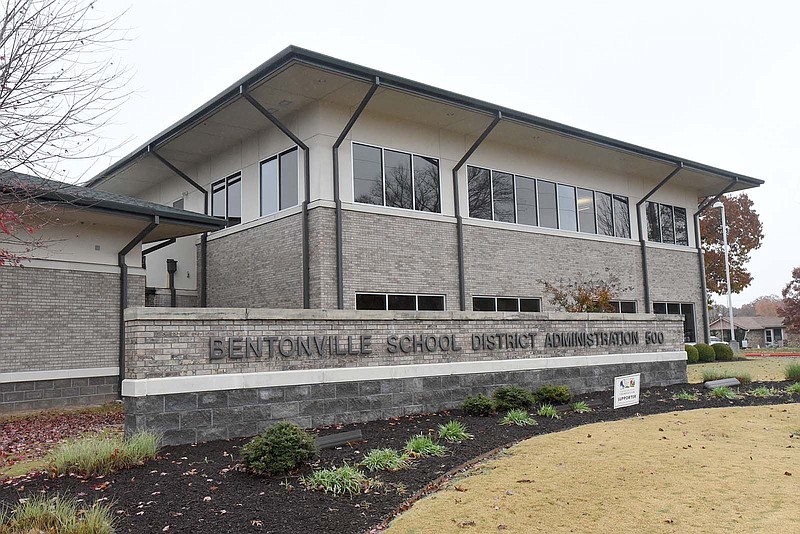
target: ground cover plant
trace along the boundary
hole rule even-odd
[[[729,400],[737,398],[737,394],[732,388],[725,386],[721,386],[715,388],[711,390],[710,395],[716,398]]]
[[[347,494],[351,496],[361,493],[372,481],[362,472],[355,467],[347,464],[345,464],[337,468],[331,468],[315,470],[309,475],[300,480],[306,488],[336,495],[340,495]]]
[[[501,419],[500,424],[503,425],[532,426],[538,424],[530,415],[526,410],[511,410]]]
[[[507,386],[496,389],[493,393],[494,406],[497,411],[505,411],[517,409],[530,409],[535,403],[534,398],[530,391],[522,387],[516,386]]]
[[[558,412],[555,407],[549,404],[544,404],[540,406],[537,412],[537,415],[551,418],[555,419],[559,418]]]
[[[572,410],[577,413],[590,413],[592,410],[585,401],[578,401],[571,405]]]
[[[462,403],[462,409],[465,414],[475,416],[489,416],[495,412],[495,405],[493,400],[482,394],[479,394],[475,396],[470,396]]]
[[[786,367],[785,374],[785,379],[797,382],[800,381],[800,363],[796,364],[790,364]]]
[[[700,362],[713,362],[716,358],[716,354],[714,350],[710,345],[703,343],[697,343],[695,346],[698,352]]]
[[[561,404],[565,404],[569,402],[571,398],[571,393],[569,387],[564,385],[559,386],[551,385],[544,385],[533,391],[533,396],[536,403],[543,404],[552,404],[556,405]]]
[[[88,507],[74,499],[60,496],[50,498],[46,496],[37,495],[23,500],[10,510],[3,510],[0,514],[0,534],[110,534],[114,532],[114,517],[111,503],[97,502]]]
[[[677,393],[672,397],[676,400],[693,401],[699,401],[699,396],[696,392],[682,391]]]
[[[724,370],[715,369],[711,370],[707,370],[703,371],[703,382],[711,381],[728,378],[736,378],[742,384],[750,384],[752,381],[752,377],[748,372],[740,370],[732,370],[726,369]]]
[[[790,394],[800,394],[800,382],[789,385],[789,386],[786,387],[786,392]]]
[[[259,435],[253,438],[242,449],[242,457],[246,466],[253,472],[257,474],[269,475],[284,474],[296,469],[315,458],[318,453],[314,435],[305,431],[295,424],[288,422],[280,422],[271,426]]]
[[[105,474],[115,470],[124,469],[141,464],[156,457],[160,437],[156,434],[144,431],[136,434],[127,439],[119,434],[109,434],[103,433],[85,436],[62,443],[54,448],[47,456],[45,460],[48,467],[53,474],[74,474],[82,476]]]
[[[415,457],[438,456],[443,456],[447,453],[447,449],[445,446],[438,444],[428,435],[419,434],[408,439],[404,448],[407,453]]]
[[[687,362],[691,364],[692,363],[697,363],[699,360],[699,353],[696,347],[692,345],[685,345],[685,349],[687,353]]]
[[[773,396],[777,394],[776,390],[773,389],[766,386],[759,386],[751,391],[750,394],[759,397],[769,397]]]
[[[371,471],[385,470],[383,471],[396,471],[408,467],[409,463],[409,458],[407,454],[402,454],[395,449],[391,448],[384,448],[380,449],[372,449],[366,454],[360,464]]]
[[[459,421],[451,420],[444,424],[440,424],[438,427],[439,438],[451,442],[458,442],[466,440],[473,439],[474,436],[466,431],[465,425]]]

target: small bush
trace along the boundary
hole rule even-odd
[[[471,396],[466,399],[462,405],[462,409],[465,414],[475,416],[485,416],[493,414],[495,411],[495,406],[493,401],[489,398],[481,394],[475,396]]]
[[[714,343],[712,347],[715,353],[715,357],[717,361],[732,361],[734,357],[733,351],[729,345],[725,343]]]
[[[370,485],[372,481],[368,478],[359,470],[356,467],[345,464],[338,468],[333,468],[316,470],[306,477],[302,477],[301,481],[305,487],[311,490],[320,491],[337,495],[348,494],[352,496],[361,493],[364,489]]]
[[[762,398],[775,396],[778,393],[773,389],[769,388],[765,386],[762,386],[755,389],[751,392],[752,395],[758,397],[762,397]]]
[[[106,474],[112,471],[131,467],[142,463],[147,460],[155,458],[158,450],[159,435],[149,432],[140,432],[125,440],[121,435],[97,434],[84,436],[80,438],[69,440],[55,447],[46,457],[46,462],[54,473],[58,474],[97,475]]]
[[[245,465],[254,473],[266,475],[274,475],[287,473],[314,459],[318,453],[315,440],[315,436],[305,431],[295,424],[288,422],[280,422],[271,426],[259,435],[255,437],[242,447],[242,455]]]
[[[76,500],[65,497],[48,498],[44,496],[35,496],[21,502],[8,516],[0,513],[0,533],[7,534],[28,533],[81,534],[113,534],[115,520],[110,503],[94,503],[90,508],[81,508]]]
[[[434,442],[430,436],[420,434],[409,439],[406,443],[404,448],[407,453],[413,456],[423,457],[430,456],[444,456],[448,450],[443,446]]]
[[[681,391],[673,396],[674,400],[695,401],[699,400],[698,394],[693,392]]]
[[[800,382],[800,364],[794,363],[796,364],[791,364],[786,367],[785,371],[785,375],[786,379],[791,381]]]
[[[748,384],[752,382],[752,376],[748,373],[743,371],[721,370],[703,370],[703,382],[705,382],[727,378],[736,378],[742,384]]]
[[[713,389],[710,393],[710,395],[716,398],[722,399],[726,399],[731,400],[737,398],[737,394],[732,388],[725,386],[721,386]]]
[[[588,413],[592,412],[592,410],[585,401],[579,401],[574,403],[573,403],[571,407],[574,412],[579,413]]]
[[[458,421],[452,420],[445,424],[441,424],[438,426],[439,434],[439,438],[451,442],[458,442],[473,439],[473,435],[467,432],[464,424]]]
[[[537,410],[537,415],[551,418],[558,419],[559,417],[557,410],[550,404],[544,404]]]
[[[532,408],[535,402],[530,391],[524,388],[517,386],[502,387],[494,391],[493,395],[495,403],[495,409],[498,411],[505,411],[519,409],[526,410]]]
[[[699,353],[696,347],[692,345],[685,345],[685,350],[687,353],[687,359],[688,363],[697,363],[699,360]]]
[[[698,351],[699,361],[704,362],[713,362],[716,358],[716,354],[714,350],[710,345],[703,343],[697,343],[695,346],[696,350]]]
[[[501,419],[500,424],[503,425],[530,426],[537,425],[537,422],[531,417],[527,411],[519,409],[511,410]]]
[[[360,464],[371,471],[381,470],[390,471],[397,471],[408,467],[409,463],[409,459],[407,454],[400,454],[397,450],[391,448],[373,449],[366,454]]]
[[[790,385],[786,387],[786,392],[789,394],[800,394],[800,382],[796,382],[796,383]]]
[[[541,404],[567,404],[571,398],[571,393],[569,387],[564,385],[560,386],[548,385],[544,385],[533,392],[535,402]]]

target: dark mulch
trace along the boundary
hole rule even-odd
[[[539,425],[534,427],[500,426],[500,417],[467,417],[457,411],[408,417],[318,430],[321,435],[357,429],[363,432],[365,442],[322,451],[318,465],[357,463],[368,449],[383,447],[401,448],[409,436],[435,431],[438,424],[454,419],[462,420],[476,439],[464,443],[448,445],[449,453],[446,457],[415,460],[412,468],[394,473],[380,473],[377,477],[384,485],[368,493],[352,497],[336,497],[303,489],[297,477],[311,470],[284,477],[258,478],[236,469],[239,448],[246,440],[219,441],[191,446],[164,447],[158,459],[143,466],[101,478],[92,479],[29,477],[5,482],[0,488],[0,502],[11,504],[35,492],[64,493],[86,500],[105,499],[112,500],[118,515],[118,532],[211,532],[215,533],[274,532],[358,533],[370,530],[395,512],[411,496],[445,473],[487,452],[532,436],[563,430],[584,424],[685,409],[763,405],[800,401],[800,395],[760,398],[748,395],[733,401],[711,399],[704,393],[699,401],[674,401],[671,396],[682,390],[701,392],[699,384],[643,390],[641,405],[613,410],[609,391],[576,397],[595,405],[594,412],[585,414],[565,413],[557,420],[537,418]],[[761,385],[783,388],[789,383],[754,384],[740,388],[743,393]]]

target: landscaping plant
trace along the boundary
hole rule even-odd
[[[571,407],[574,412],[579,413],[587,413],[592,412],[592,410],[585,401],[579,401],[574,403],[573,403]]]
[[[785,371],[785,375],[786,379],[791,381],[800,382],[800,364],[791,364],[786,367]]]
[[[751,392],[752,395],[758,397],[771,397],[777,394],[775,390],[772,389],[765,386],[762,386],[755,389]]]
[[[672,397],[676,400],[695,401],[699,400],[698,394],[693,392],[682,391],[676,394]]]
[[[507,386],[496,389],[493,394],[496,411],[505,411],[519,409],[530,409],[535,403],[532,395],[530,391],[524,388],[517,386]]]
[[[537,422],[531,417],[527,411],[519,409],[511,410],[501,419],[500,424],[505,425],[528,426],[537,425]]]
[[[452,420],[444,424],[440,424],[438,427],[439,433],[439,438],[451,442],[457,442],[472,439],[474,436],[466,431],[465,425],[458,421]]]
[[[55,447],[46,457],[46,462],[53,474],[74,474],[83,476],[107,474],[112,471],[139,465],[148,460],[155,458],[158,450],[159,436],[150,432],[140,432],[125,440],[121,435],[97,434],[84,436],[80,438],[67,441]]]
[[[704,362],[713,362],[716,358],[716,354],[714,350],[710,345],[703,343],[698,343],[694,346],[698,352],[699,357],[699,361]]]
[[[435,443],[431,437],[421,434],[409,439],[406,443],[404,449],[410,455],[419,457],[434,456],[444,456],[448,450],[442,445]]]
[[[786,392],[790,394],[800,394],[800,382],[796,382],[796,383],[790,385],[786,387]]]
[[[687,363],[697,363],[699,360],[699,353],[696,347],[692,345],[685,345],[685,350],[687,353]]]
[[[714,343],[712,347],[715,353],[715,357],[717,361],[732,361],[734,357],[733,349],[726,343]]]
[[[348,494],[352,496],[360,493],[371,484],[371,480],[355,467],[344,463],[341,467],[315,470],[310,475],[301,478],[301,481],[307,489],[319,491],[336,495]]]
[[[721,386],[713,389],[710,393],[713,397],[722,399],[726,399],[731,400],[737,398],[737,394],[732,388],[725,386]]]
[[[407,454],[400,454],[397,450],[391,448],[373,449],[366,454],[360,464],[371,471],[383,470],[388,471],[397,471],[406,468],[409,464],[409,458]]]
[[[482,394],[478,394],[480,395],[467,397],[467,398],[462,405],[462,409],[465,414],[475,416],[485,416],[492,415],[495,411],[494,401]]]
[[[289,472],[314,459],[318,453],[314,435],[305,431],[295,424],[288,422],[280,422],[271,426],[243,446],[241,450],[245,465],[253,472],[258,474],[269,475],[283,474]]]
[[[5,511],[0,512],[0,534],[32,534],[36,533],[71,534],[112,534],[114,530],[114,517],[111,503],[100,503],[96,502],[88,508],[81,508],[75,499],[60,496],[49,498],[43,495],[38,495],[22,500],[9,514]]]
[[[552,385],[544,385],[533,392],[533,396],[536,403],[543,404],[555,404],[555,405],[568,403],[571,398],[571,393],[569,387],[565,385],[558,386]]]
[[[559,418],[557,410],[550,404],[544,404],[537,410],[537,415],[541,416],[546,417],[557,419]]]

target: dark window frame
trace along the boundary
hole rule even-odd
[[[440,158],[434,156],[366,143],[358,141],[351,141],[351,170],[353,189],[355,192],[355,176],[354,151],[353,147],[356,145],[380,150],[381,158],[381,170],[382,204],[375,204],[357,201],[354,194],[353,202],[357,204],[372,206],[377,206],[408,211],[424,213],[442,213],[442,195],[441,162]],[[409,156],[411,164],[409,170],[412,188],[411,193],[412,207],[408,208],[396,206],[391,206],[387,205],[386,196],[386,167],[385,152],[386,150]],[[415,161],[416,156],[428,160],[433,160],[436,162],[438,186],[438,207],[439,211],[434,211],[418,209],[417,205]]]
[[[299,147],[297,145],[272,155],[260,161],[258,165],[259,173],[259,211],[260,217],[272,215],[299,205],[300,192],[300,166]],[[282,193],[281,160],[284,155],[288,154],[293,151],[296,151],[297,167],[297,199],[293,205],[284,207],[282,205]],[[263,169],[263,165],[275,159],[277,166],[277,183],[278,187],[277,194],[277,204],[278,208],[275,212],[264,213]]]
[[[211,183],[210,188],[209,202],[210,213],[214,214],[214,193],[220,190],[224,190],[224,196],[225,202],[223,216],[228,223],[227,227],[241,224],[242,220],[241,212],[242,210],[242,192],[239,197],[239,201],[240,217],[232,219],[228,216],[229,210],[229,198],[228,191],[231,185],[238,183],[243,184],[241,170],[226,177]],[[238,222],[232,222],[232,220],[238,220]]]
[[[420,311],[419,306],[419,301],[420,297],[426,297],[441,298],[443,307],[442,310],[421,310],[424,311],[447,311],[447,299],[445,294],[421,293],[409,293],[387,292],[356,292],[354,298],[355,309],[359,311],[358,304],[358,299],[359,295],[376,296],[382,296],[384,301],[384,306],[383,310],[368,310],[371,311]],[[389,310],[389,296],[402,297],[414,297],[415,305],[415,310]]]
[[[644,206],[645,214],[644,213],[647,236],[647,241],[671,245],[684,246],[690,246],[689,230],[688,211],[685,207],[670,205],[652,201],[647,201]],[[664,233],[661,218],[663,208],[667,208],[671,215],[672,241],[664,241]],[[679,241],[677,233],[677,222],[676,211],[683,212],[685,233],[685,243]],[[657,236],[650,236],[650,220],[649,207],[654,206],[657,225]]]
[[[635,300],[613,300],[609,303],[615,307],[614,313],[638,313],[638,302]],[[622,311],[622,306],[631,304],[633,305],[633,311]]]
[[[679,301],[660,301],[653,303],[653,313],[657,315],[664,314],[670,314],[669,306],[679,306],[679,314],[684,316],[684,342],[689,343],[697,342],[696,309],[695,303]],[[687,329],[687,315],[684,311],[684,307],[691,307],[691,329]],[[662,308],[664,312],[660,311]]]
[[[524,297],[500,295],[472,295],[473,307],[473,311],[491,311],[498,312],[498,299],[511,300],[516,300],[517,302],[516,311],[505,311],[509,313],[537,313],[541,312],[542,297]],[[493,310],[475,310],[475,299],[489,299],[493,300]],[[521,309],[523,300],[528,301],[536,301],[538,304],[538,311],[532,312],[522,312]]]

